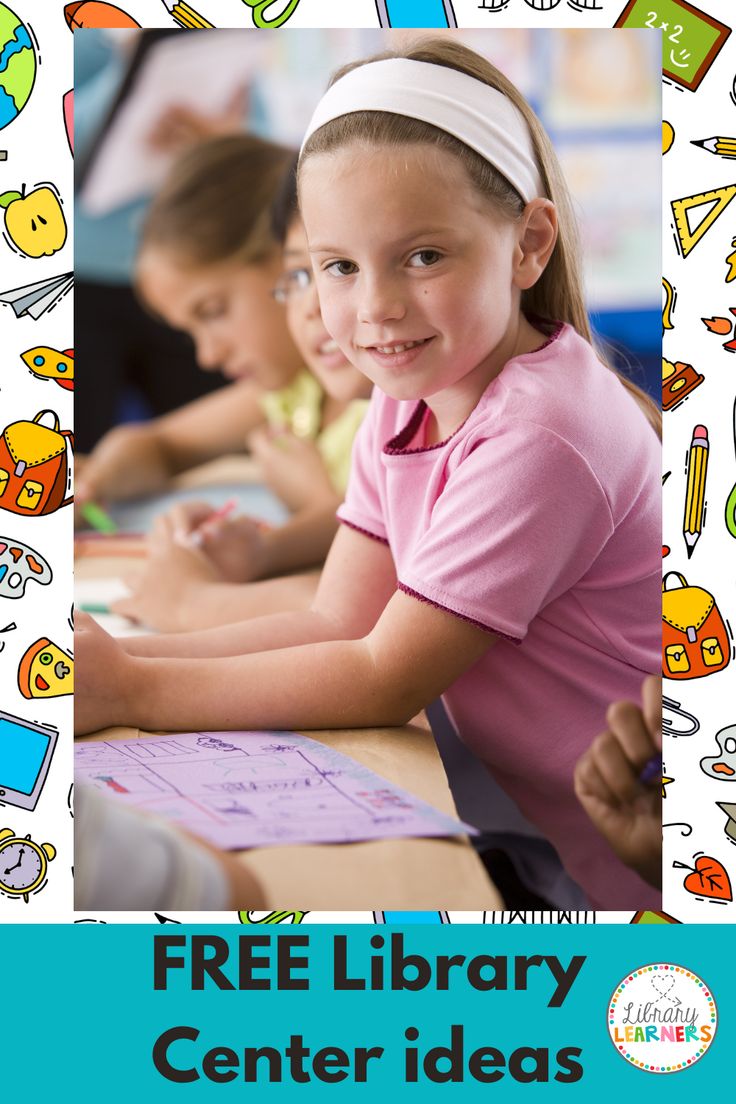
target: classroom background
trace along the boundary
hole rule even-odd
[[[538,113],[557,150],[574,199],[582,237],[588,303],[595,329],[634,379],[656,397],[660,390],[661,324],[661,118],[660,45],[657,37],[642,30],[530,29],[447,31],[489,58],[514,81]],[[148,203],[171,160],[149,146],[148,135],[167,106],[181,101],[204,112],[217,110],[243,86],[243,129],[298,147],[313,108],[334,68],[377,51],[418,32],[346,29],[303,31],[152,32],[161,37],[157,47],[179,55],[176,64],[160,67],[156,80],[133,89],[138,106],[127,114],[124,148],[120,148],[121,103],[131,102],[129,63],[140,31],[86,31],[75,35],[75,139],[76,143],[75,268],[79,284],[129,294],[139,229]],[[127,380],[110,399],[109,424],[162,413],[168,397]],[[96,423],[93,434],[85,432],[84,364],[80,363],[77,427],[84,452],[107,427]],[[222,381],[192,370],[191,393],[177,392],[173,406]],[[84,344],[86,295],[79,292],[75,322],[78,347]],[[104,355],[96,354],[90,369],[103,381],[105,372]]]

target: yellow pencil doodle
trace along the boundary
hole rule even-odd
[[[214,29],[214,25],[210,21],[206,19],[195,9],[183,0],[162,0],[168,12],[179,26],[185,29]]]
[[[683,526],[683,535],[689,560],[702,533],[705,517],[705,497],[709,452],[709,442],[707,426],[697,425],[694,429],[687,462],[687,480]]]

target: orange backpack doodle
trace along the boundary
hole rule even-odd
[[[687,679],[703,677],[725,668],[729,664],[731,647],[729,633],[712,595],[704,588],[689,586],[684,576],[677,572],[669,572],[663,578],[663,650],[662,667],[663,677],[671,679]],[[680,587],[668,591],[667,582],[673,576],[679,580]]]
[[[18,421],[7,426],[0,439],[0,507],[17,514],[34,516],[51,513],[72,502],[73,496],[66,496],[69,474],[67,442],[73,454],[73,434],[69,431],[60,431],[58,417],[53,410],[43,410],[31,421]],[[51,415],[54,423],[52,428],[39,424],[44,415]]]

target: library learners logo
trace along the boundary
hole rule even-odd
[[[622,979],[613,992],[608,1005],[608,1028],[611,1039],[620,1055],[631,1064],[646,1072],[662,1074],[679,1072],[700,1060],[713,1042],[717,1029],[717,1007],[710,989],[698,975],[682,966],[669,963],[657,963],[641,966]]]

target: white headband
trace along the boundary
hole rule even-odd
[[[503,93],[464,73],[446,66],[403,58],[374,61],[354,69],[330,87],[317,105],[307,129],[302,148],[312,134],[327,123],[341,116],[361,111],[384,111],[427,122],[452,135],[474,150],[500,170],[526,202],[545,195],[527,123],[519,111]]]

